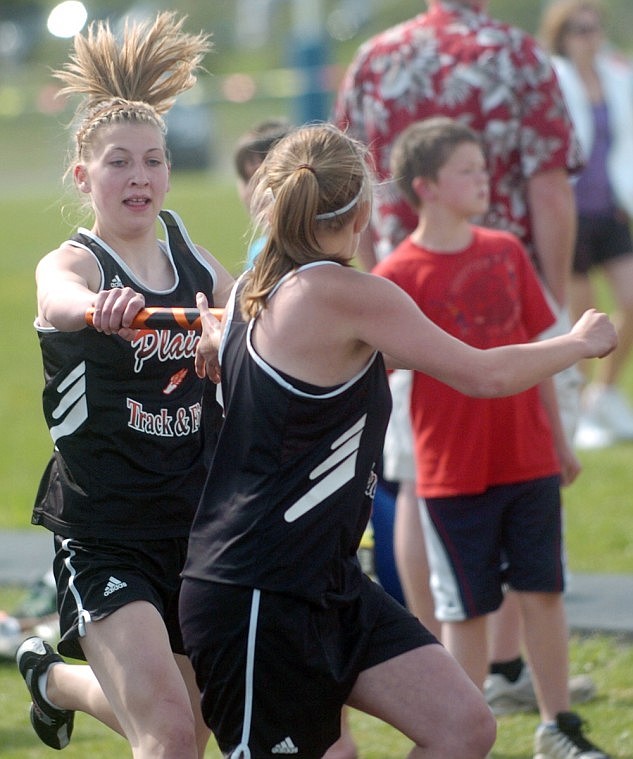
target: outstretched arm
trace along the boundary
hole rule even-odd
[[[447,334],[428,319],[409,296],[396,285],[380,277],[354,272],[347,273],[366,281],[344,284],[346,296],[346,318],[350,320],[350,328],[358,339],[391,357],[394,366],[414,369],[430,375],[465,394],[477,397],[496,397],[514,394],[534,385],[585,358],[602,357],[613,350],[617,342],[616,332],[608,317],[594,310],[586,312],[568,334],[538,342],[498,347],[485,350],[474,348]]]
[[[41,260],[36,269],[36,275],[39,323],[43,326],[50,325],[61,331],[77,331],[86,327],[86,310],[94,307],[93,324],[94,328],[107,334],[116,333],[126,338],[135,333],[129,327],[133,318],[145,304],[144,296],[128,287],[97,291],[101,284],[101,276],[94,258],[80,248],[66,246],[50,253]]]

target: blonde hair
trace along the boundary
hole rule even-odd
[[[549,52],[560,56],[567,57],[564,42],[564,38],[569,28],[569,23],[574,14],[580,11],[589,11],[594,13],[602,25],[604,25],[606,12],[604,4],[599,0],[554,0],[545,9],[542,15],[539,32],[539,38],[543,45]]]
[[[241,307],[245,318],[252,318],[265,306],[267,297],[283,276],[302,265],[328,258],[319,246],[316,234],[319,229],[338,230],[347,225],[356,215],[361,204],[371,202],[372,180],[366,147],[330,124],[317,124],[294,129],[274,146],[251,180],[254,186],[251,209],[256,226],[266,237],[266,243],[247,279],[241,295]]]
[[[156,126],[165,137],[166,129],[162,115],[168,111],[178,94],[192,87],[196,81],[195,73],[205,55],[211,48],[209,35],[204,33],[193,35],[183,33],[182,28],[185,18],[177,19],[175,12],[160,12],[154,20],[130,24],[126,21],[121,40],[115,37],[107,21],[92,22],[85,36],[78,34],[74,40],[74,52],[62,69],[54,71],[53,75],[65,84],[60,93],[69,95],[79,94],[84,96],[76,111],[75,152],[71,161],[76,162],[89,158],[93,137],[101,127],[125,122],[142,123]]]

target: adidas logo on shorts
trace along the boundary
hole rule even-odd
[[[283,740],[272,748],[271,754],[278,754],[289,755],[298,753],[298,748],[289,736]]]
[[[117,591],[127,587],[127,583],[123,582],[112,576],[110,576],[103,594],[105,598],[106,597]]]

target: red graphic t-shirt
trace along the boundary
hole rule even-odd
[[[411,417],[414,432],[418,494],[423,497],[437,497],[480,493],[494,485],[522,482],[559,473],[559,469],[550,424],[537,387],[503,398],[471,398],[420,372],[414,372],[411,398]],[[436,253],[420,247],[407,238],[373,272],[391,280],[408,293],[428,317],[446,331],[472,346],[484,348],[530,341],[551,325],[554,318],[532,265],[517,239],[506,233],[475,226],[472,242],[466,249],[452,253]]]

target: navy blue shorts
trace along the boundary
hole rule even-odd
[[[259,590],[185,578],[181,592],[180,617],[187,652],[192,662],[202,696],[202,713],[224,755],[263,757],[291,754],[298,759],[319,759],[340,734],[340,711],[361,672],[416,647],[438,642],[420,622],[376,584],[364,577],[360,596],[349,603],[331,608],[318,607],[296,598]]]
[[[448,622],[461,621],[493,612],[501,605],[505,585],[516,591],[561,593],[564,589],[560,488],[558,475],[519,483],[495,486],[480,494],[419,500],[420,502],[437,620]]]
[[[586,274],[594,267],[598,267],[613,259],[628,255],[633,255],[633,243],[628,219],[623,212],[615,211],[611,214],[599,215],[586,215],[580,214],[578,218],[578,227],[573,264],[573,271],[577,274]]]
[[[104,618],[133,601],[146,601],[154,605],[164,620],[174,654],[185,654],[178,619],[178,603],[181,581],[180,574],[183,568],[187,547],[187,538],[173,538],[160,540],[115,542],[98,539],[70,539],[55,534],[54,570],[57,586],[57,601],[60,618],[61,639],[57,648],[62,655],[78,659],[86,659],[80,644],[87,624]]]

